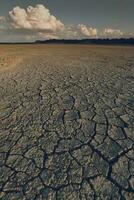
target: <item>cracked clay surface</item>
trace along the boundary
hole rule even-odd
[[[23,45],[11,46],[0,46],[0,110],[0,199],[3,200],[134,200],[134,194],[134,119],[134,47],[81,46],[61,45],[36,45]],[[10,68],[10,64],[15,62],[15,67]]]

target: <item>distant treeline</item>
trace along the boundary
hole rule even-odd
[[[42,40],[38,40],[34,42],[12,42],[10,43],[11,42],[0,43],[1,44],[83,44],[88,45],[92,44],[97,45],[134,45],[134,38],[122,38],[118,39],[58,39]]]
[[[134,45],[134,38],[127,38],[129,39],[123,38],[119,38],[121,39],[83,39],[79,40],[75,39],[57,39],[43,40],[45,41],[39,40],[35,41],[35,43],[40,44],[99,44],[106,45],[104,44],[117,45]]]

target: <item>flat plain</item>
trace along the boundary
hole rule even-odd
[[[0,199],[5,200],[126,200],[134,200],[134,129],[133,125],[134,115],[134,47],[124,46],[106,46],[62,45],[1,45],[0,48]]]

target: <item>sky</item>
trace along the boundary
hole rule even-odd
[[[130,37],[134,37],[134,0],[55,0],[9,0],[0,0],[0,42],[18,42],[33,41],[39,39],[46,40],[44,39],[59,38],[69,39],[94,38],[111,38]]]

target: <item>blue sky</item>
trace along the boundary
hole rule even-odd
[[[27,9],[28,6],[36,7],[37,4],[42,4],[45,8],[49,9],[51,15],[56,17],[56,19],[61,21],[62,24],[67,27],[73,26],[73,31],[75,31],[75,25],[77,32],[79,28],[79,33],[77,36],[81,37],[80,28],[85,34],[86,32],[88,37],[88,31],[92,30],[89,28],[97,28],[97,33],[102,36],[102,32],[106,29],[115,30],[120,30],[122,34],[128,35],[134,33],[134,0],[78,0],[66,0],[68,1],[62,0],[41,0],[37,1],[33,0],[5,0],[0,0],[0,16],[4,16],[7,19],[9,16],[9,11],[12,11],[17,5],[21,8]],[[15,34],[16,36],[16,40],[20,38],[22,41],[25,35],[21,34],[21,28],[23,29],[22,32],[23,33],[25,32],[24,27],[19,27],[18,34],[16,28],[12,26],[12,31],[10,26],[10,36],[9,35],[9,29],[7,28],[7,36],[6,34],[6,30],[1,30],[3,26],[7,27],[12,25],[7,22],[1,20],[0,25],[0,40],[6,40],[12,39],[12,34],[14,35],[13,40],[15,40]],[[64,35],[68,28],[61,33],[60,32],[60,37],[64,37]],[[112,31],[107,31],[107,34],[111,33],[110,38],[112,35]],[[78,24],[85,25],[78,28]],[[46,30],[43,31],[44,39]],[[36,33],[36,37],[38,37],[37,32]],[[114,31],[114,37],[116,35]],[[15,28],[15,33],[13,30]],[[57,32],[56,35],[57,37]]]

